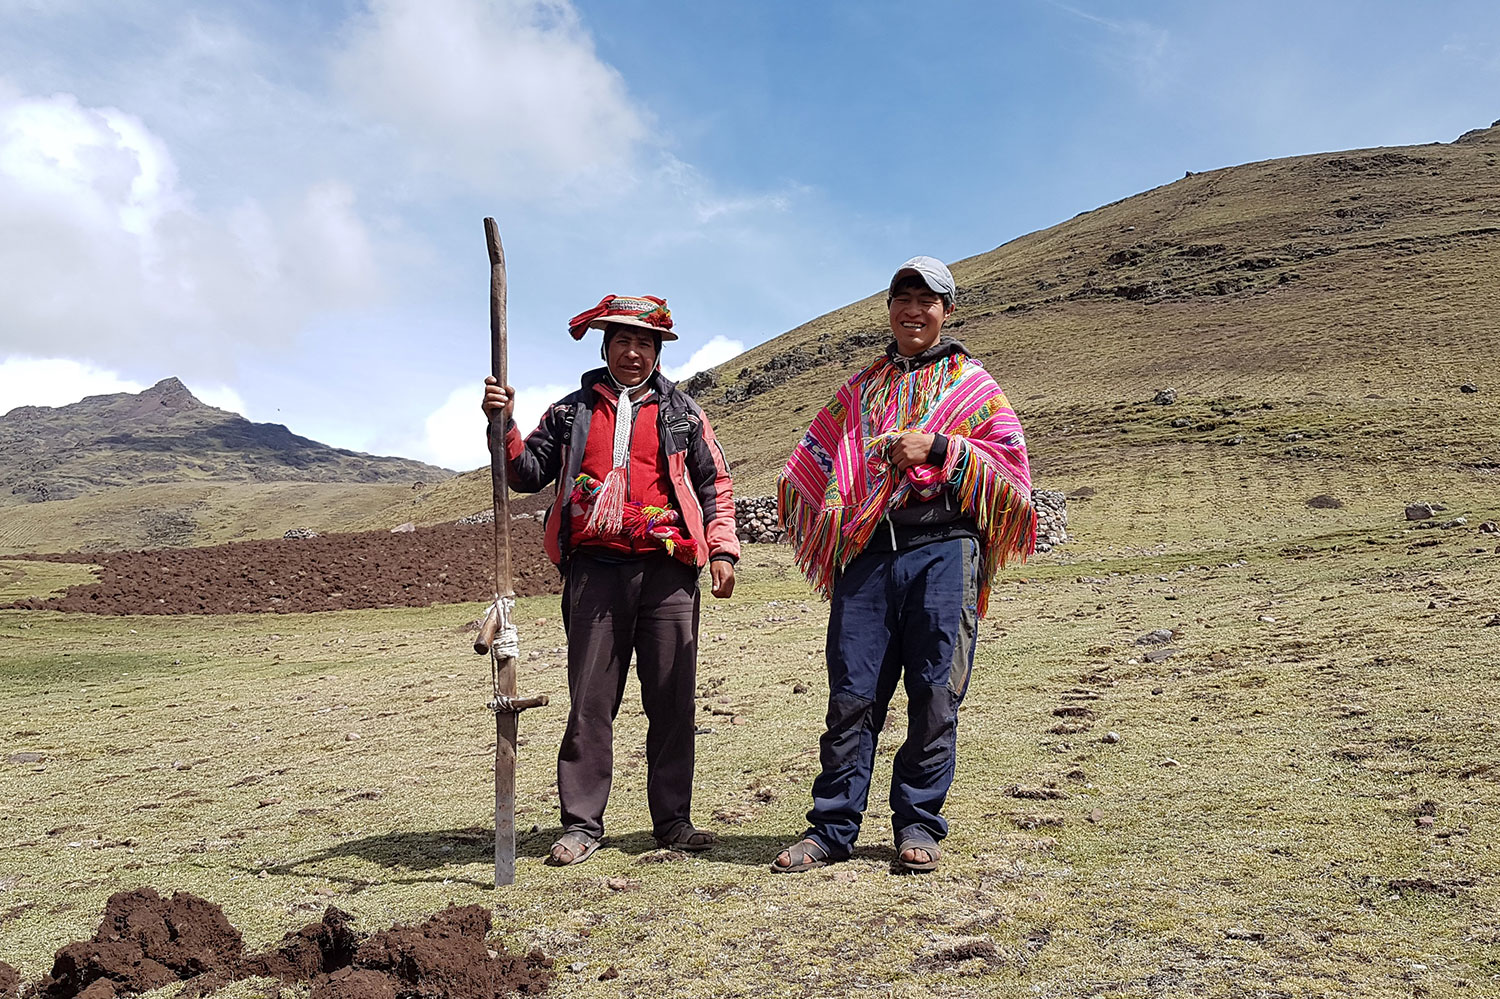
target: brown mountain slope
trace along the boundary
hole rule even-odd
[[[142,392],[94,396],[63,407],[17,407],[0,417],[0,504],[66,499],[112,487],[195,482],[285,482],[394,483],[431,482],[452,475],[447,470],[407,459],[374,456],[331,447],[295,434],[280,424],[253,423],[241,416],[203,404],[176,378],[168,378]]]
[[[1341,489],[1355,510],[1320,514],[1327,526],[1433,491],[1492,491],[1500,446],[1500,126],[1468,133],[1454,143],[1301,156],[1200,173],[1087,213],[952,266],[961,291],[953,329],[1006,387],[1027,428],[1038,482],[1068,488],[1109,486],[1112,502],[1080,511],[1120,545],[1146,537],[1195,536],[1206,523],[1230,526],[1295,510],[1282,526],[1292,530],[1308,515],[1302,502],[1312,494]],[[759,345],[715,372],[717,384],[699,392],[729,450],[742,491],[764,492],[804,427],[840,382],[881,349],[888,336],[882,292]],[[1151,405],[1156,389],[1176,388],[1177,405]]]

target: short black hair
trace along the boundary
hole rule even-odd
[[[952,297],[945,293],[934,293],[922,277],[916,274],[909,274],[895,282],[888,293],[887,300],[888,307],[897,293],[913,290],[937,294],[943,301],[946,308],[951,309],[954,304]]]

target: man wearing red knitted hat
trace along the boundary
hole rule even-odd
[[[535,492],[555,482],[558,492],[546,518],[544,548],[563,574],[562,616],[568,640],[569,717],[558,756],[558,783],[563,831],[547,862],[557,865],[580,863],[599,849],[604,833],[603,817],[611,783],[613,721],[621,705],[627,669],[634,653],[647,717],[647,792],[654,839],[663,848],[701,852],[715,844],[715,834],[693,826],[690,813],[694,760],[696,659],[699,617],[698,573],[707,564],[715,598],[732,595],[738,551],[729,465],[702,409],[657,370],[662,341],[677,339],[666,301],[660,298],[610,295],[569,322],[570,336],[580,340],[589,329],[603,329],[603,367],[585,372],[579,389],[548,407],[537,428],[524,439],[511,421],[515,391],[486,378],[484,411],[505,410],[509,483],[520,492]]]

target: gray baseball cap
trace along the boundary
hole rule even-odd
[[[890,281],[889,292],[893,293],[896,283],[903,277],[911,273],[920,277],[930,290],[943,296],[951,303],[956,295],[956,284],[948,268],[939,260],[930,256],[915,256],[899,267]]]

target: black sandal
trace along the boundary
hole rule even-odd
[[[717,844],[717,835],[712,831],[696,827],[690,822],[683,822],[674,828],[668,836],[660,836],[654,837],[658,847],[662,849],[696,853],[708,850]]]

